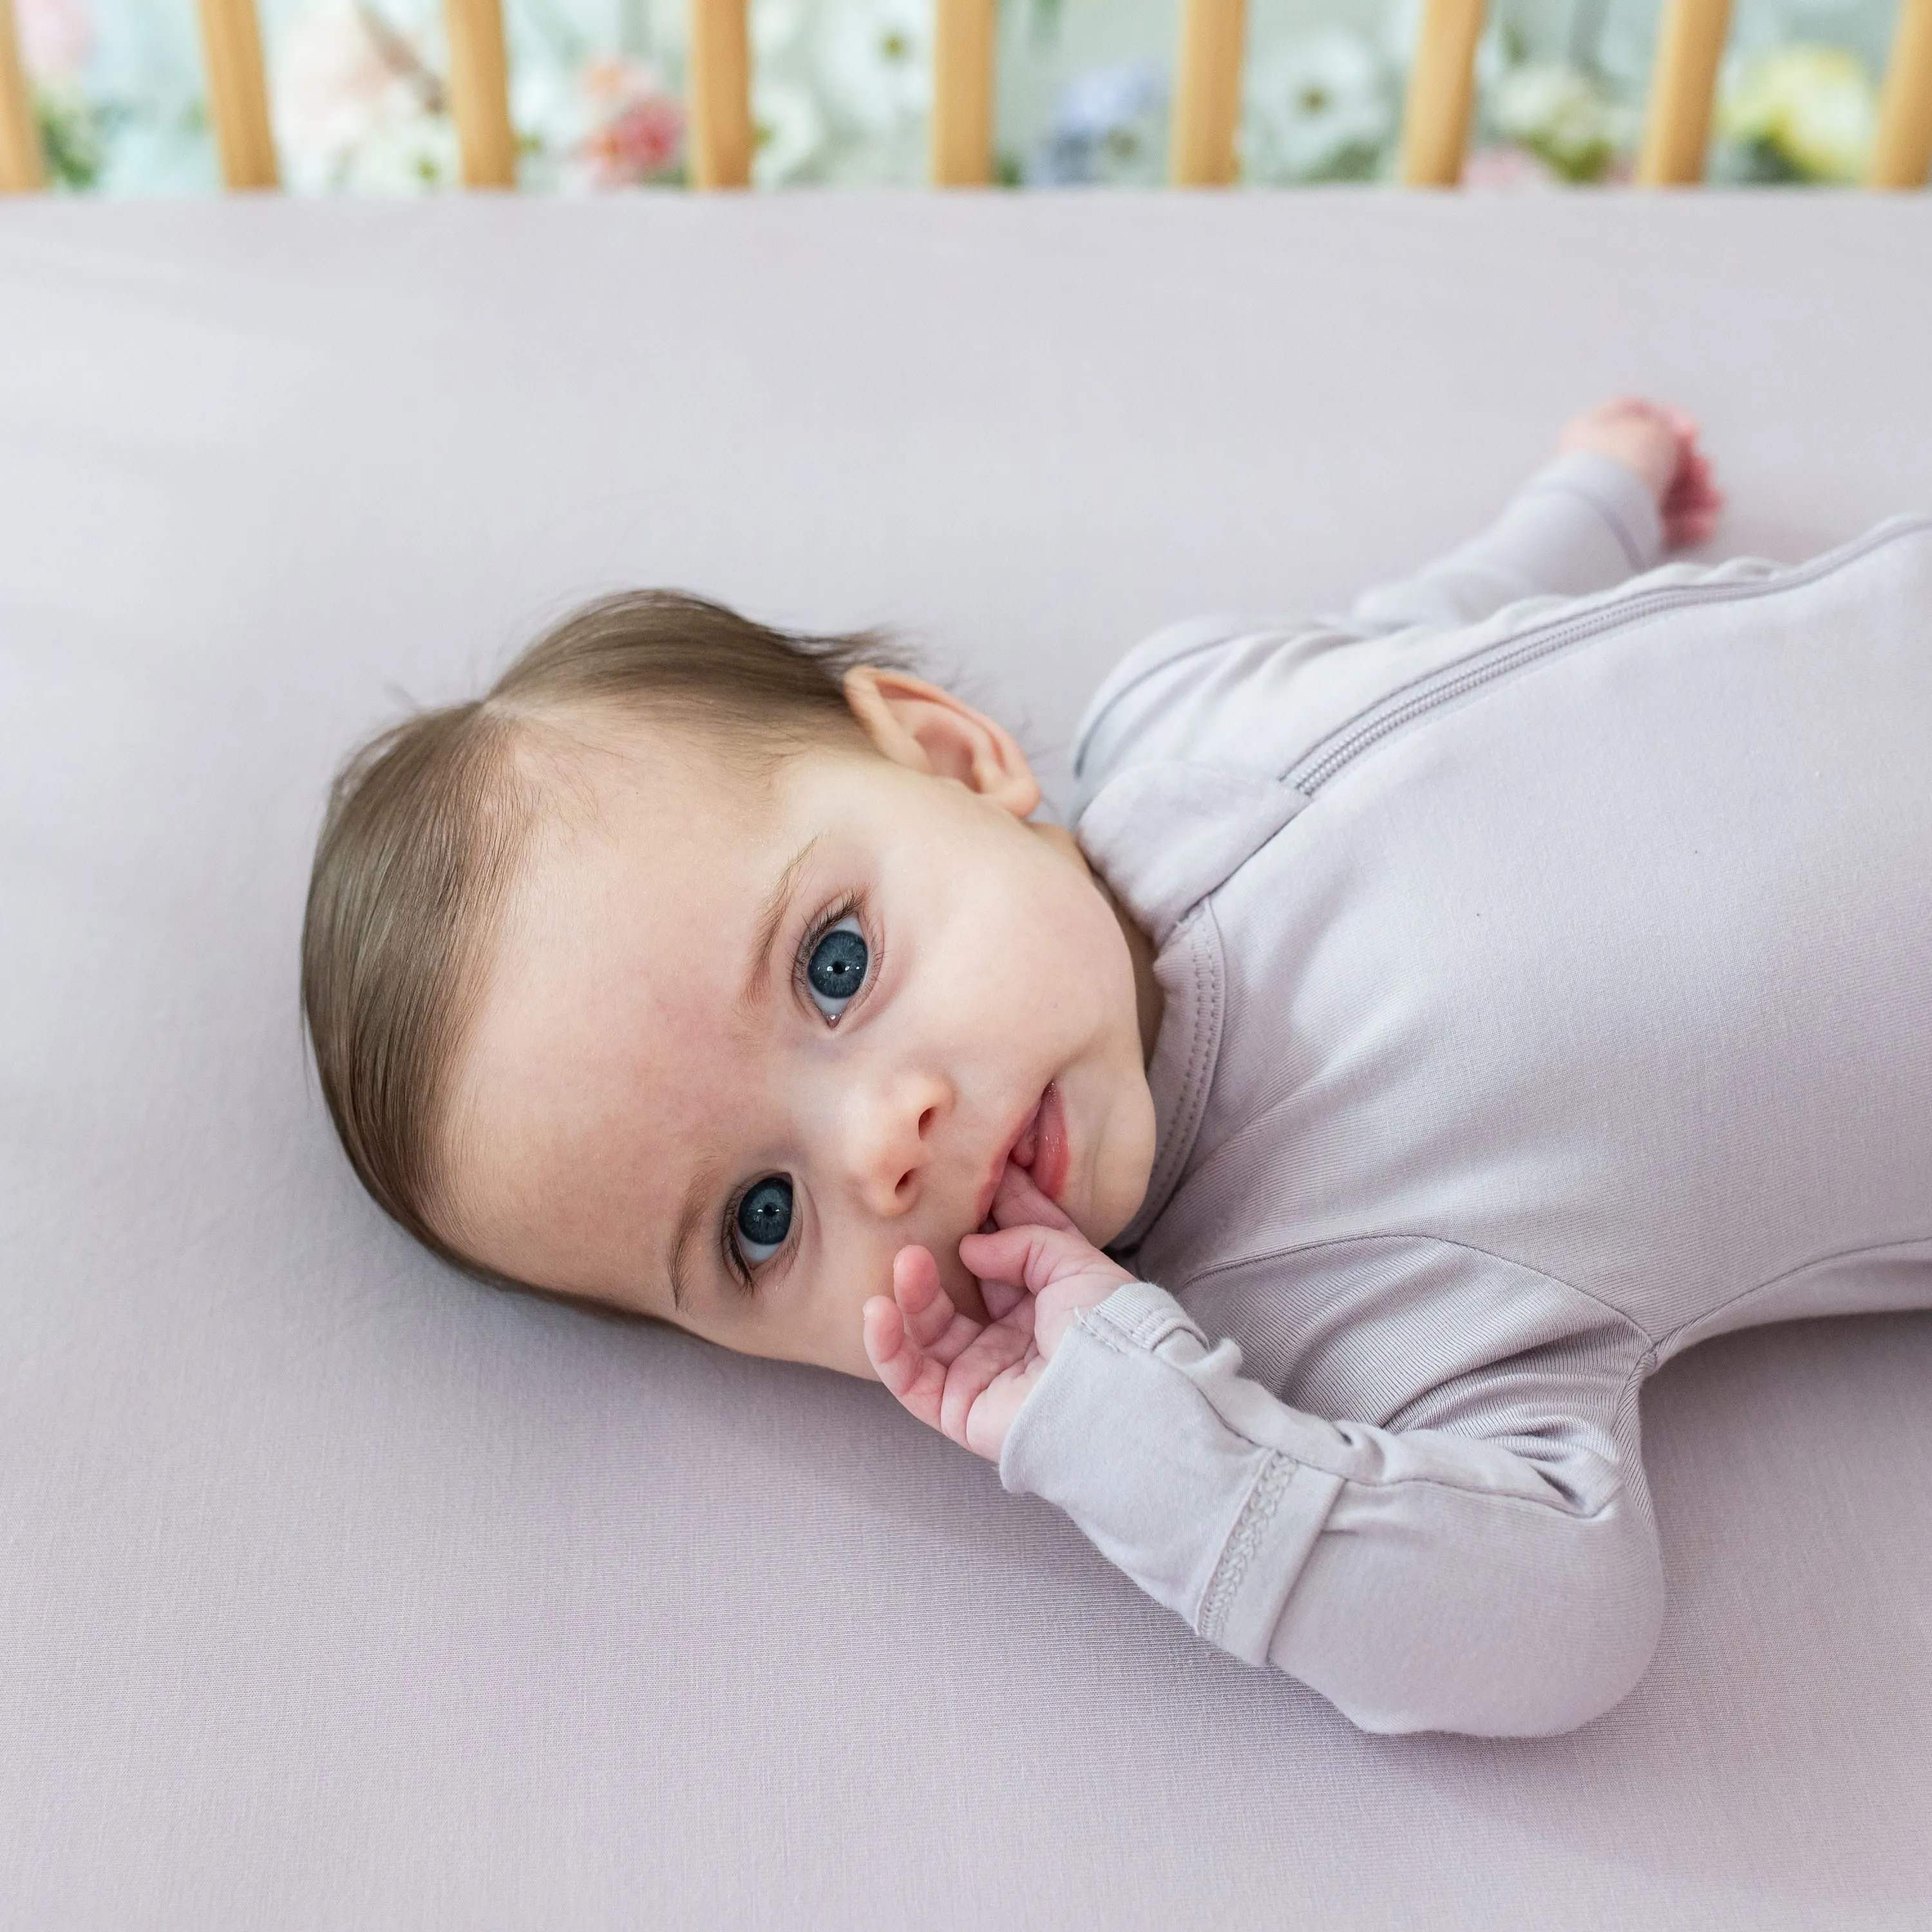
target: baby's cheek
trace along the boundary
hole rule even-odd
[[[1139,1211],[1151,1174],[1156,1138],[1156,1124],[1151,1093],[1143,1072],[1137,1065],[1124,1069],[1109,1093],[1102,1130],[1094,1150],[1088,1198],[1073,1204],[1076,1218],[1088,1239],[1100,1246],[1117,1237]]]

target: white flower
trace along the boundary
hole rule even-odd
[[[754,81],[752,103],[755,142],[752,172],[754,185],[761,188],[779,186],[794,179],[818,156],[825,141],[824,119],[810,91],[803,86],[779,80],[760,78]]]
[[[448,118],[418,115],[374,123],[340,158],[331,186],[358,192],[406,195],[454,182],[459,174],[460,154],[456,130]]]
[[[458,141],[445,109],[442,87],[412,41],[374,10],[356,0],[318,0],[292,22],[284,38],[277,64],[276,120],[292,187],[310,190],[345,188],[380,192],[412,192],[454,180],[458,172]]]
[[[858,130],[875,135],[894,132],[926,114],[931,100],[932,0],[836,0],[822,9],[814,42],[814,67],[830,106]]]
[[[1303,181],[1371,174],[1396,131],[1397,112],[1389,71],[1372,44],[1361,35],[1337,28],[1306,34],[1269,51],[1249,64],[1241,138],[1244,173],[1251,179]]]
[[[1855,182],[1863,173],[1875,133],[1876,104],[1874,87],[1862,62],[1846,50],[1797,44],[1777,48],[1734,69],[1721,94],[1718,116],[1719,131],[1730,141],[1768,146],[1804,178],[1827,182]]]
[[[547,58],[518,62],[512,70],[512,122],[520,134],[534,142],[539,158],[566,156],[586,137],[594,124],[591,104],[578,82],[576,74],[559,60]]]
[[[782,54],[798,42],[807,15],[806,0],[752,0],[749,16],[749,37],[755,64]]]
[[[1502,135],[1540,157],[1558,174],[1570,180],[1594,179],[1604,171],[1618,149],[1636,137],[1635,116],[1631,111],[1610,100],[1587,76],[1567,62],[1528,62],[1506,70],[1495,84],[1492,112]]]

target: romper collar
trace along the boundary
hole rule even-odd
[[[1129,768],[1101,788],[1081,815],[1076,831],[1084,854],[1156,946],[1154,972],[1164,996],[1162,1016],[1147,1072],[1156,1114],[1156,1146],[1148,1191],[1136,1216],[1111,1246],[1124,1252],[1138,1245],[1178,1186],[1198,1132],[1218,1054],[1226,1000],[1220,934],[1209,896],[1309,802],[1302,793],[1265,776],[1227,767],[1156,763]]]

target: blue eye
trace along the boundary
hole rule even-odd
[[[748,1263],[754,1265],[771,1257],[784,1244],[791,1228],[794,1192],[788,1177],[772,1174],[757,1182],[743,1195],[736,1213],[735,1225],[740,1252]]]
[[[815,1003],[828,1018],[836,1018],[864,986],[869,962],[869,951],[856,919],[849,916],[838,922],[818,940],[810,956],[806,976]]]

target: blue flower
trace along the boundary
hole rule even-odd
[[[1080,184],[1104,181],[1156,182],[1161,174],[1166,93],[1166,80],[1157,68],[1145,62],[1091,68],[1072,76],[1059,96],[1048,130],[1026,172],[1029,180],[1045,185]]]

